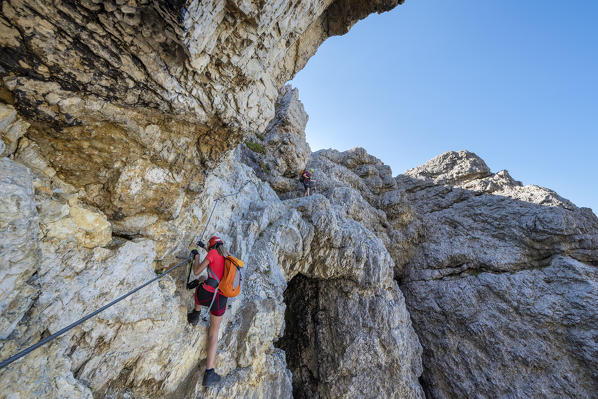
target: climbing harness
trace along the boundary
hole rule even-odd
[[[138,287],[104,306],[80,319],[57,332],[43,339],[37,343],[18,353],[0,363],[0,370],[13,362],[26,355],[41,346],[49,342],[89,319],[138,291],[151,283],[163,277],[170,272],[188,262],[191,257],[190,255],[183,260],[161,274],[150,280]]]
[[[248,183],[256,184],[250,180],[246,180],[245,182],[236,192],[218,197],[215,201],[213,205],[208,219],[203,229],[197,242],[195,242],[199,245],[211,220],[215,209],[219,201],[225,198],[238,195]],[[186,275],[186,279],[185,284],[188,289],[194,289],[198,284],[193,282],[197,280],[189,282],[193,264],[193,260],[192,258],[188,265],[188,269]]]

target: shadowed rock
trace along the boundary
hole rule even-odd
[[[396,178],[402,196],[412,205],[421,221],[422,233],[414,254],[405,266],[401,284],[416,330],[424,348],[424,385],[429,395],[436,398],[471,397],[556,397],[590,398],[597,389],[598,333],[596,326],[598,303],[598,219],[588,208],[578,208],[552,191],[536,186],[523,186],[504,171],[492,175],[481,159],[474,154],[462,151],[446,153]]]

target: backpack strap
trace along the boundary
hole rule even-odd
[[[220,282],[220,280],[216,275],[209,265],[208,264],[207,271],[208,277],[209,277],[207,282],[206,283],[211,286],[209,283],[209,280],[212,279],[216,281],[216,287],[212,287],[214,288],[214,293],[211,301],[209,306],[208,307],[208,313],[211,309],[211,305],[212,306],[215,300],[218,293],[218,286]]]
[[[211,301],[209,306],[208,307],[208,313],[211,309],[211,305],[212,306],[218,293],[218,288],[215,288],[215,290]]]
[[[211,284],[208,285],[212,286],[210,287],[217,288],[220,282],[220,279],[216,276],[215,272],[211,269],[209,265],[208,264],[207,271],[208,278],[207,282],[211,281],[209,280],[213,280],[216,282],[216,286],[214,286]]]
[[[218,288],[220,281],[220,280],[216,275],[209,265],[208,264],[207,271],[208,276],[208,280],[206,283],[211,286],[213,286],[209,284],[209,280],[211,279],[216,281],[216,287],[212,287],[214,288],[214,293],[212,299],[209,306],[208,307],[208,312],[210,311],[216,297],[218,293]],[[227,252],[227,256],[231,255]],[[225,260],[226,262],[226,256],[225,258],[224,256]]]

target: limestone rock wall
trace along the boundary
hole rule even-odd
[[[492,173],[481,158],[466,151],[444,153],[423,165],[393,179],[389,168],[357,147],[345,152],[326,150],[313,153],[307,164],[315,168],[316,189],[334,204],[344,204],[339,209],[348,218],[365,226],[381,240],[395,263],[394,275],[406,297],[410,315],[422,344],[424,372],[421,381],[428,397],[564,397],[589,398],[596,389],[596,328],[598,220],[591,210],[577,207],[551,190],[536,186],[524,186],[505,171]],[[316,367],[318,350],[296,351],[289,364],[295,374],[303,376],[301,395],[313,397],[320,382]],[[296,305],[293,318],[303,314],[303,325],[313,320],[315,335],[320,329],[326,330],[318,315],[319,305]],[[313,335],[299,332],[296,341],[315,348]],[[311,287],[317,292],[325,283],[300,283]],[[286,194],[302,195],[296,186]]]
[[[598,219],[590,209],[577,207],[552,191],[536,186],[523,186],[504,171],[493,174],[479,157],[465,151],[444,154],[396,178],[400,192],[414,208],[424,227],[416,251],[405,267],[401,284],[415,328],[424,348],[424,386],[429,396],[437,398],[468,397],[500,397],[591,398],[597,390],[598,332],[596,328],[598,297]]]
[[[64,1],[53,2],[15,0],[2,3],[2,63],[7,87],[15,94],[22,110],[37,118],[68,124],[76,123],[76,116],[54,107],[50,98],[42,104],[34,102],[35,94],[42,102],[45,94],[38,91],[44,82],[53,81],[61,88],[75,94],[81,92],[122,105],[154,109],[170,114],[182,115],[184,119],[199,122],[217,119],[226,125],[234,125],[246,129],[263,130],[272,117],[278,88],[302,68],[324,39],[332,35],[344,34],[358,20],[374,12],[388,11],[401,1],[352,1],[314,0],[298,2],[222,1],[175,1],[161,2],[148,0],[130,1]],[[49,92],[46,96],[58,98]]]
[[[320,389],[325,396],[377,395],[381,389],[379,385],[364,384],[360,370],[374,363],[386,373],[378,376],[389,396],[423,397],[416,377],[421,373],[420,348],[398,287],[392,278],[393,262],[379,239],[361,225],[345,217],[341,206],[332,204],[322,196],[282,201],[269,186],[261,184],[249,168],[237,162],[239,154],[233,153],[208,179],[205,191],[197,200],[192,212],[207,214],[216,196],[247,180],[251,181],[237,197],[223,200],[213,218],[209,233],[222,236],[233,252],[248,261],[247,281],[243,295],[233,301],[223,328],[218,358],[219,370],[227,376],[221,386],[206,390],[199,385],[197,368],[205,354],[206,322],[195,328],[186,325],[185,314],[192,296],[181,288],[182,281],[168,277],[81,326],[2,372],[1,393],[26,396],[38,391],[43,396],[52,397],[62,390],[78,398],[94,394],[118,397],[126,392],[137,397],[154,397],[162,394],[213,397],[266,395],[287,397],[291,395],[291,374],[287,371],[284,353],[272,344],[283,335],[285,306],[283,293],[289,280],[299,273],[314,278],[338,281],[326,290],[327,304],[339,301],[337,310],[325,309],[328,319],[343,321],[325,335],[336,346],[323,346],[328,357],[319,368],[325,383]],[[74,236],[69,239],[47,236],[40,241],[38,277],[31,283],[36,297],[16,327],[6,332],[1,353],[8,354],[71,322],[112,299],[117,292],[121,293],[152,277],[152,261],[155,255],[154,243],[148,239],[114,240],[106,247],[85,248]],[[37,188],[35,198],[41,209],[59,207],[62,202],[45,198],[43,190],[59,190],[51,185]],[[379,314],[374,319],[360,301],[371,302]],[[40,226],[50,223],[43,212],[39,212]],[[29,171],[27,184],[32,191],[34,174]],[[372,363],[370,348],[375,349],[378,359]],[[360,327],[369,318],[370,333]],[[357,287],[364,296],[362,300],[352,289]],[[64,210],[62,218],[70,218]],[[344,314],[350,306],[354,311]]]
[[[0,183],[3,189],[0,212],[0,261],[2,265],[3,277],[0,286],[1,293],[0,308],[1,313],[0,322],[0,339],[6,339],[10,333],[15,327],[31,304],[35,291],[28,280],[37,272],[39,262],[38,243],[40,232],[38,221],[38,216],[33,199],[33,188],[30,170],[22,165],[3,157],[0,161]]]
[[[205,357],[206,322],[194,329],[186,324],[186,311],[192,295],[181,288],[181,280],[168,276],[56,340],[3,370],[0,391],[2,397],[56,397],[65,394],[69,397],[111,396],[120,397],[127,392],[135,397],[158,397],[180,388],[188,377],[192,378],[197,372],[200,358]],[[14,285],[11,274],[3,273],[2,281],[27,300],[17,309],[9,308],[3,315],[20,317],[3,330],[2,353],[3,358],[68,324],[154,276],[155,244],[149,239],[126,240],[114,238],[110,243],[87,248],[79,242],[77,235],[55,237],[52,233],[41,237],[27,237],[29,249],[34,252],[37,268],[22,276],[17,275],[22,282]],[[276,294],[265,294],[249,298],[241,313],[233,304],[230,317],[223,327],[223,342],[219,359],[223,372],[229,375],[233,391],[273,393],[289,386],[283,358],[272,348],[271,340],[282,328],[284,307],[266,298]],[[36,192],[25,203],[15,195],[10,197],[17,215],[29,213],[30,223],[21,228],[31,235],[54,223],[69,219],[76,202],[63,203],[55,179],[47,186],[42,185],[43,177],[13,161],[4,159],[3,170],[11,179],[3,182],[3,190],[16,185],[15,192]],[[278,199],[272,192],[256,190],[253,185],[233,202],[224,205],[218,210],[225,213],[234,207],[241,216],[256,199]],[[224,165],[227,177],[252,178],[245,169],[233,168],[230,162]],[[224,218],[216,218],[213,227],[225,229],[229,233],[236,231],[229,226],[235,219],[230,213]],[[215,189],[226,187],[235,181],[219,181],[224,177],[216,175],[209,183]],[[210,203],[207,197],[198,198],[196,212],[207,212]],[[247,257],[247,249],[235,248],[235,238],[226,236],[234,252],[243,257]],[[16,253],[23,248],[15,246],[10,248]],[[60,230],[73,232],[77,229],[71,227]],[[33,199],[38,205],[39,213],[32,205]],[[267,380],[273,380],[272,392]],[[238,372],[245,373],[244,379],[239,377]],[[184,393],[192,394],[194,387]],[[245,345],[238,349],[238,341]]]
[[[185,312],[192,304],[191,294],[182,288],[182,270],[97,317],[3,371],[0,392],[4,397],[56,397],[65,392],[71,397],[232,397],[355,397],[424,397],[424,389],[430,397],[491,397],[497,392],[504,396],[590,397],[595,387],[596,250],[597,218],[590,210],[577,207],[549,190],[534,186],[524,187],[503,171],[493,175],[481,159],[468,152],[446,153],[394,179],[389,168],[360,148],[342,152],[330,150],[316,152],[305,162],[316,169],[316,195],[303,199],[295,178],[283,174],[305,160],[300,138],[280,148],[286,134],[301,137],[302,118],[295,91],[281,90],[280,111],[270,126],[300,126],[295,132],[281,129],[264,136],[265,160],[273,162],[272,175],[259,179],[252,168],[240,162],[247,150],[244,144],[230,154],[205,179],[204,189],[169,222],[145,217],[111,222],[99,208],[80,201],[81,191],[63,180],[45,159],[38,143],[22,137],[15,152],[3,159],[3,235],[7,244],[2,249],[4,268],[0,284],[8,295],[3,302],[1,354],[5,357],[69,323],[155,275],[154,271],[177,262],[173,255],[157,256],[164,242],[171,243],[170,254],[188,254],[187,243],[195,241],[217,198],[241,187],[239,194],[220,201],[207,233],[223,236],[232,252],[247,260],[247,283],[241,297],[232,301],[222,331],[217,363],[225,379],[221,385],[206,390],[200,384],[201,359],[205,358],[206,319],[196,329],[186,325]],[[269,151],[282,151],[286,162],[274,163]],[[276,192],[268,181],[287,181]],[[9,111],[5,127],[18,121]],[[375,370],[364,380],[363,369]],[[113,228],[127,233],[112,234]]]
[[[3,101],[14,105],[20,114],[34,124],[26,135],[38,144],[44,157],[64,181],[81,190],[81,199],[103,211],[109,219],[129,226],[157,215],[164,220],[175,220],[180,210],[203,186],[206,171],[250,133],[263,131],[274,117],[279,88],[299,71],[327,37],[344,33],[358,20],[373,12],[381,12],[395,7],[401,1],[353,1],[315,0],[295,2],[231,1],[132,1],[110,0],[60,1],[12,0],[2,2],[0,18],[0,76]]]
[[[276,103],[276,116],[268,125],[263,134],[255,134],[248,137],[242,147],[242,161],[252,167],[258,177],[269,183],[281,198],[292,198],[297,196],[298,178],[300,171],[305,168],[311,153],[310,147],[306,141],[305,128],[309,117],[299,99],[298,89],[294,89],[289,85],[285,85],[279,92],[279,97]]]
[[[219,197],[240,190],[237,195],[220,200],[204,237],[217,233],[247,265],[245,291],[230,303],[222,328],[217,363],[224,381],[208,390],[200,386],[208,319],[195,328],[186,324],[186,312],[192,305],[192,293],[183,289],[183,267],[0,372],[0,398],[57,397],[213,398],[232,397],[382,397],[411,398],[505,397],[590,398],[598,389],[597,307],[598,220],[590,209],[579,208],[550,190],[517,182],[505,171],[492,173],[480,158],[465,151],[447,153],[394,178],[389,167],[362,149],[310,151],[304,136],[307,116],[295,89],[282,85],[299,70],[328,36],[345,33],[359,18],[397,6],[400,0],[226,1],[62,1],[8,0],[1,2],[0,25],[0,324],[0,356],[4,359],[151,278],[189,253]],[[304,199],[296,174],[305,167],[315,168],[315,195]]]
[[[285,351],[289,366],[293,373],[293,392],[295,398],[336,397],[368,397],[423,398],[423,392],[416,377],[421,373],[420,346],[415,335],[411,333],[409,317],[404,304],[404,298],[396,287],[390,290],[366,290],[349,281],[311,279],[299,274],[290,283],[285,293],[286,311],[286,335],[276,344]]]
[[[297,210],[292,210],[238,161],[237,143],[254,132],[264,132],[269,123],[284,129],[296,121],[273,122],[279,88],[303,66],[327,36],[344,33],[360,18],[395,7],[400,1],[310,1],[306,2],[204,1],[54,1],[2,1],[0,19],[0,121],[3,191],[11,193],[2,201],[2,260],[0,282],[3,291],[0,352],[3,358],[39,340],[151,277],[176,261],[175,255],[185,255],[206,222],[215,198],[252,181],[234,200],[220,202],[209,229],[224,237],[232,251],[248,261],[249,282],[243,298],[234,301],[223,329],[218,362],[227,378],[222,386],[206,392],[197,381],[199,361],[205,357],[206,322],[194,330],[185,324],[185,311],[191,304],[191,294],[182,289],[180,276],[170,276],[37,351],[1,372],[0,397],[124,397],[172,397],[291,396],[292,385],[284,354],[272,344],[283,333],[285,281],[300,270],[322,277],[332,275],[367,281],[371,266],[363,257],[358,260],[364,270],[325,270],[311,264],[310,246],[286,252],[297,244],[291,241],[257,243],[260,237],[276,236],[268,230],[297,223],[307,237],[329,235]],[[339,260],[342,256],[336,239],[328,238],[319,250]],[[415,363],[419,357],[412,329],[408,331]],[[295,255],[303,258],[302,265],[293,265]],[[308,145],[300,140],[306,158],[309,153]],[[417,370],[407,376],[413,382]]]
[[[287,369],[285,353],[275,343],[286,334],[284,293],[288,281],[299,274],[314,279],[336,281],[326,289],[327,303],[337,303],[337,309],[321,309],[331,328],[320,335],[336,345],[322,347],[322,357],[318,372],[323,381],[317,392],[325,396],[377,396],[382,388],[386,396],[424,397],[416,378],[421,374],[421,348],[412,328],[401,291],[393,278],[394,263],[380,239],[365,226],[346,216],[353,203],[336,204],[323,196],[281,200],[272,188],[258,179],[251,168],[239,162],[243,148],[236,149],[207,176],[203,191],[169,223],[149,218],[110,221],[100,209],[80,201],[81,191],[63,180],[45,158],[37,142],[22,137],[16,151],[3,160],[3,191],[16,193],[6,203],[7,235],[11,243],[3,255],[32,253],[15,267],[23,271],[14,282],[12,270],[3,270],[2,283],[16,297],[7,299],[1,353],[5,358],[79,318],[154,276],[154,270],[176,263],[173,256],[156,263],[162,242],[169,242],[172,253],[187,255],[187,244],[196,240],[217,198],[241,188],[238,195],[220,200],[207,233],[222,236],[234,253],[247,260],[246,283],[242,296],[232,301],[222,332],[218,356],[219,372],[226,376],[222,385],[206,390],[200,384],[201,359],[205,358],[206,320],[194,329],[186,324],[185,314],[192,302],[191,294],[182,288],[182,271],[150,286],[2,371],[1,397],[56,397],[65,392],[70,397],[161,397],[222,397],[239,396],[292,397],[292,373]],[[365,384],[360,370],[373,364],[381,370],[378,384]],[[283,100],[290,92],[296,101],[296,91],[281,91],[281,119],[287,121],[284,110],[299,109]],[[162,235],[162,240],[147,239],[154,234]],[[372,362],[370,349],[379,356]],[[13,238],[14,225],[21,231]],[[362,330],[365,319],[370,330]],[[182,243],[173,239],[183,234]],[[369,313],[375,307],[378,317]]]
[[[394,278],[401,278],[404,264],[413,256],[415,245],[419,242],[422,230],[421,219],[417,216],[414,208],[401,193],[389,167],[373,156],[369,154],[362,148],[356,148],[343,152],[332,150],[322,150],[312,154],[308,165],[315,167],[315,191],[320,192],[333,202],[346,204],[344,211],[346,216],[366,226],[380,238],[394,261]]]

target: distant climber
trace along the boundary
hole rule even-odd
[[[310,169],[306,169],[301,172],[300,177],[300,182],[302,182],[305,190],[304,196],[309,196],[310,194],[310,190],[312,186],[313,177],[314,169],[312,168]]]
[[[208,278],[195,289],[195,307],[193,311],[187,314],[188,322],[194,325],[199,322],[201,306],[208,306],[212,305],[209,310],[210,314],[210,323],[208,333],[208,344],[206,365],[206,369],[203,378],[203,385],[208,386],[216,383],[221,380],[221,376],[216,373],[214,369],[215,358],[218,344],[218,334],[220,325],[225,312],[228,298],[218,291],[214,298],[214,294],[218,286],[219,280],[223,279],[225,258],[228,254],[223,242],[219,237],[213,236],[209,240],[207,249],[204,244],[200,240],[199,246],[209,251],[202,262],[197,250],[192,250],[193,260],[193,273],[198,277],[209,265],[208,274]],[[212,272],[218,280],[214,279]]]

